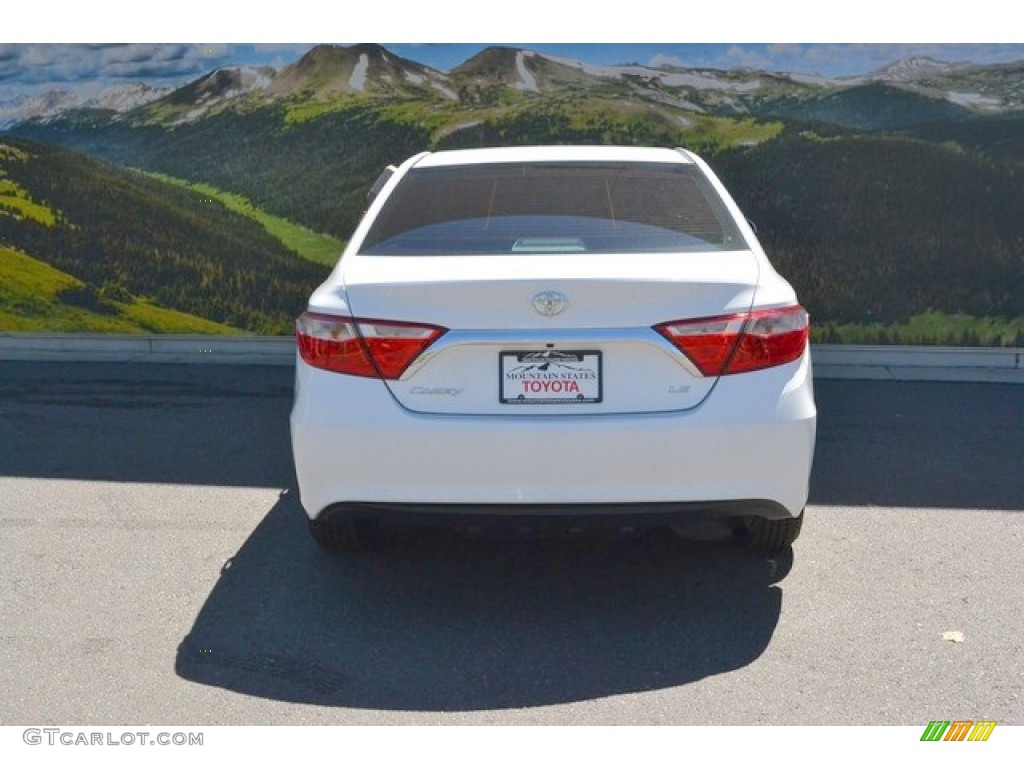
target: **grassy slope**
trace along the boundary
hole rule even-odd
[[[0,243],[83,282],[74,290],[67,288],[59,303],[108,316],[118,316],[130,325],[160,331],[219,331],[230,326],[258,333],[287,333],[311,291],[328,271],[327,265],[300,258],[258,223],[223,206],[204,203],[201,194],[51,146],[5,139],[0,164],[5,178],[54,214],[54,225],[0,209]],[[209,325],[187,322],[181,327],[183,316],[208,319]],[[175,316],[152,311],[157,306],[177,310]],[[138,298],[147,299],[151,305],[136,304]]]
[[[195,183],[158,173],[149,173],[152,177],[196,192],[208,200],[218,202],[228,209],[258,222],[266,231],[304,259],[331,267],[336,264],[345,244],[342,240],[325,234],[318,233],[282,217],[271,214],[257,207],[248,199],[240,195],[222,190],[209,184]]]
[[[4,167],[0,164],[0,215],[9,215],[35,222],[50,228],[56,224],[57,218],[55,212],[48,207],[32,199],[28,192],[16,183],[8,178]],[[0,161],[9,161],[24,162],[30,157],[27,153],[15,147],[0,143]]]
[[[218,334],[237,334],[238,329],[172,310],[159,307],[137,298],[127,301],[111,301],[112,313],[96,312],[61,302],[59,295],[62,290],[82,286],[82,281],[14,249],[0,245],[0,331],[31,332],[70,332]]]
[[[51,227],[56,223],[56,215],[50,208],[33,200],[27,192],[15,183],[5,178],[0,178],[0,214],[7,215],[13,215]]]
[[[106,302],[106,311],[99,312],[62,302],[59,294],[66,289],[83,287],[84,283],[76,278],[17,250],[0,243],[0,331],[31,332],[66,331],[116,333],[144,333],[149,332],[194,334],[232,334],[240,332],[228,326],[184,313],[156,306],[133,296],[130,300]],[[56,226],[59,213],[33,199],[26,190],[7,178],[0,167],[0,215],[11,215],[49,227]],[[0,159],[24,162],[30,158],[28,153],[8,145],[0,145]]]

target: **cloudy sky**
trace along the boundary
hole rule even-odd
[[[299,58],[312,44],[122,44],[16,43],[0,45],[0,102],[27,92],[55,89],[95,91],[110,84],[141,81],[156,85],[172,85],[192,80],[220,66],[267,65],[279,68]],[[708,43],[686,44],[654,43],[538,43],[506,41],[510,45],[517,45],[598,64],[632,63],[730,69],[738,67],[839,76],[861,74],[899,59],[926,55],[940,60],[985,63],[1024,60],[1024,45],[960,44],[798,44]],[[397,54],[443,70],[451,69],[484,47],[485,43],[384,44]]]

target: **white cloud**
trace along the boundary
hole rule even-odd
[[[145,81],[156,84],[176,83],[197,77],[230,61],[234,54],[234,46],[202,44],[125,44],[103,45],[53,44],[9,44],[0,48],[0,100],[34,88],[94,89],[99,85],[122,81]]]
[[[770,57],[761,52],[737,45],[729,47],[725,55],[725,65],[729,68],[739,67],[755,69],[765,69],[769,70],[774,68],[774,60]]]
[[[651,58],[648,65],[652,67],[670,67],[685,68],[688,66],[681,58],[677,56],[659,53]]]

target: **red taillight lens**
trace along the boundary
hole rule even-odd
[[[729,374],[750,371],[785,364],[798,359],[806,349],[810,330],[808,314],[801,306],[780,309],[755,311],[751,313],[735,353],[729,363],[725,372]]]
[[[365,346],[359,336],[354,319],[309,313],[305,313],[296,321],[296,339],[301,358],[309,364],[322,369],[360,376],[375,377],[379,375],[368,355]]]
[[[374,320],[358,320],[357,327],[371,358],[383,378],[388,379],[398,379],[406,369],[428,346],[445,333],[446,329],[434,326]]]
[[[733,315],[693,320],[677,321],[656,326],[656,330],[667,338],[691,360],[705,376],[720,375],[734,348],[747,317],[746,313]]]
[[[316,367],[349,375],[398,379],[410,364],[432,343],[444,333],[446,329],[427,325],[336,316],[307,312],[298,318],[296,325],[296,337],[300,355],[305,362]]]
[[[761,310],[718,317],[676,321],[655,326],[658,331],[689,357],[705,376],[717,376],[757,370],[784,364],[798,359],[805,350],[809,333],[809,317],[800,305],[778,309]]]

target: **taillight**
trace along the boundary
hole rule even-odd
[[[403,322],[346,317],[307,312],[299,317],[296,324],[297,345],[302,359],[312,366],[335,372],[358,376],[391,379],[398,379],[413,361],[447,330],[436,326]]]
[[[806,348],[809,332],[809,318],[802,306],[792,306],[787,308],[762,310],[717,317],[675,321],[658,325],[654,328],[669,340],[689,358],[705,376],[726,375],[763,369],[791,362],[799,358]]]
[[[799,359],[806,349],[810,330],[808,314],[801,306],[751,312],[734,355],[728,363],[725,373],[732,374],[781,365]]]

